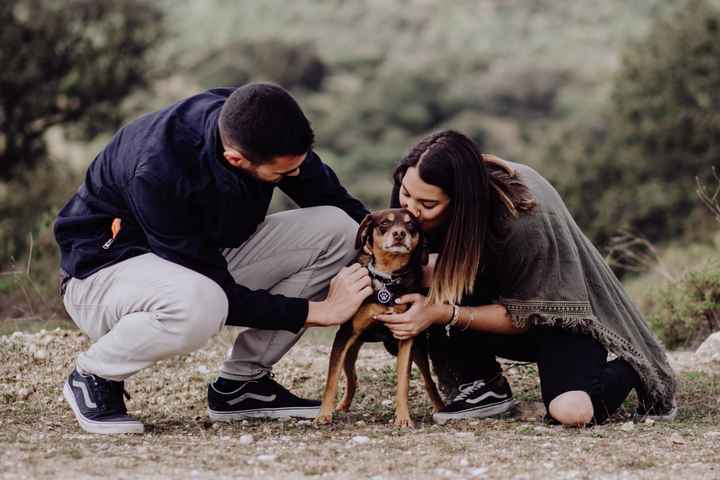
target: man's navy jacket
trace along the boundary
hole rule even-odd
[[[227,324],[269,329],[301,330],[307,317],[308,303],[306,299],[290,298],[260,290],[252,290],[234,283],[220,249],[238,247],[253,234],[266,215],[275,186],[279,187],[301,207],[324,205],[338,206],[359,222],[368,211],[342,187],[333,171],[312,151],[308,153],[298,176],[285,178],[278,184],[265,183],[229,165],[224,158],[218,128],[220,110],[233,89],[213,89],[179,102],[163,110],[143,116],[118,131],[110,142],[89,166],[84,183],[59,213],[54,228],[55,236],[61,250],[61,269],[71,277],[84,278],[103,268],[129,258],[149,252],[203,274],[218,283],[228,296],[229,306]],[[102,247],[112,237],[111,226],[115,218],[121,218],[121,231],[107,249]]]

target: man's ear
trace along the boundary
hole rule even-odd
[[[369,248],[372,243],[372,232],[374,225],[374,220],[372,214],[367,214],[360,225],[356,236],[355,247],[357,249],[363,248],[366,254],[372,255],[371,249]]]
[[[242,152],[233,148],[225,148],[223,154],[223,155],[226,160],[232,167],[242,169],[247,169],[250,165],[250,161],[246,158]]]

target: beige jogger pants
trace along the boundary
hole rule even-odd
[[[91,338],[93,345],[77,357],[77,366],[81,371],[112,380],[122,380],[160,360],[200,348],[224,326],[228,311],[227,296],[215,282],[196,272],[149,253],[109,266],[84,279],[70,279],[64,297],[66,310],[79,328]],[[332,277],[355,257],[354,241],[358,224],[337,207],[324,206],[282,212],[268,216],[253,235],[239,248],[223,250],[230,272],[238,284],[279,294],[316,300],[323,298]],[[239,380],[256,378],[266,374],[302,335],[280,330],[245,329],[238,336],[221,369],[221,377]]]

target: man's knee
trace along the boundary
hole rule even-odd
[[[551,401],[548,407],[548,411],[553,418],[563,424],[569,426],[582,426],[590,423],[593,419],[594,411],[591,398],[586,392],[577,390],[563,393],[559,395]]]
[[[330,206],[318,207],[316,228],[322,231],[331,244],[330,246],[339,249],[348,254],[355,253],[355,240],[358,227],[358,223],[345,212],[338,207]]]
[[[227,297],[223,290],[213,281],[208,278],[198,274],[196,278],[185,282],[173,293],[174,301],[167,306],[174,310],[173,319],[168,326],[177,336],[179,351],[188,352],[201,347],[214,335],[219,332],[226,320],[229,306]]]

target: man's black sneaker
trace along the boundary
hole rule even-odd
[[[252,417],[278,418],[291,417],[314,418],[319,414],[320,406],[320,401],[303,399],[296,396],[279,384],[272,377],[271,373],[260,378],[246,381],[237,381],[220,378],[214,383],[208,385],[208,413],[211,422],[228,421]]]
[[[515,405],[510,387],[504,376],[500,375],[488,381],[479,380],[459,386],[459,394],[447,405],[441,410],[433,414],[433,419],[436,423],[443,424],[449,420],[471,418],[479,418],[502,414],[512,409]]]
[[[123,396],[129,397],[125,391],[123,382],[111,381],[92,375],[84,375],[74,369],[65,382],[63,390],[64,397],[71,407],[82,429],[90,433],[107,434],[134,433],[143,433],[144,427],[142,423],[128,415]]]

